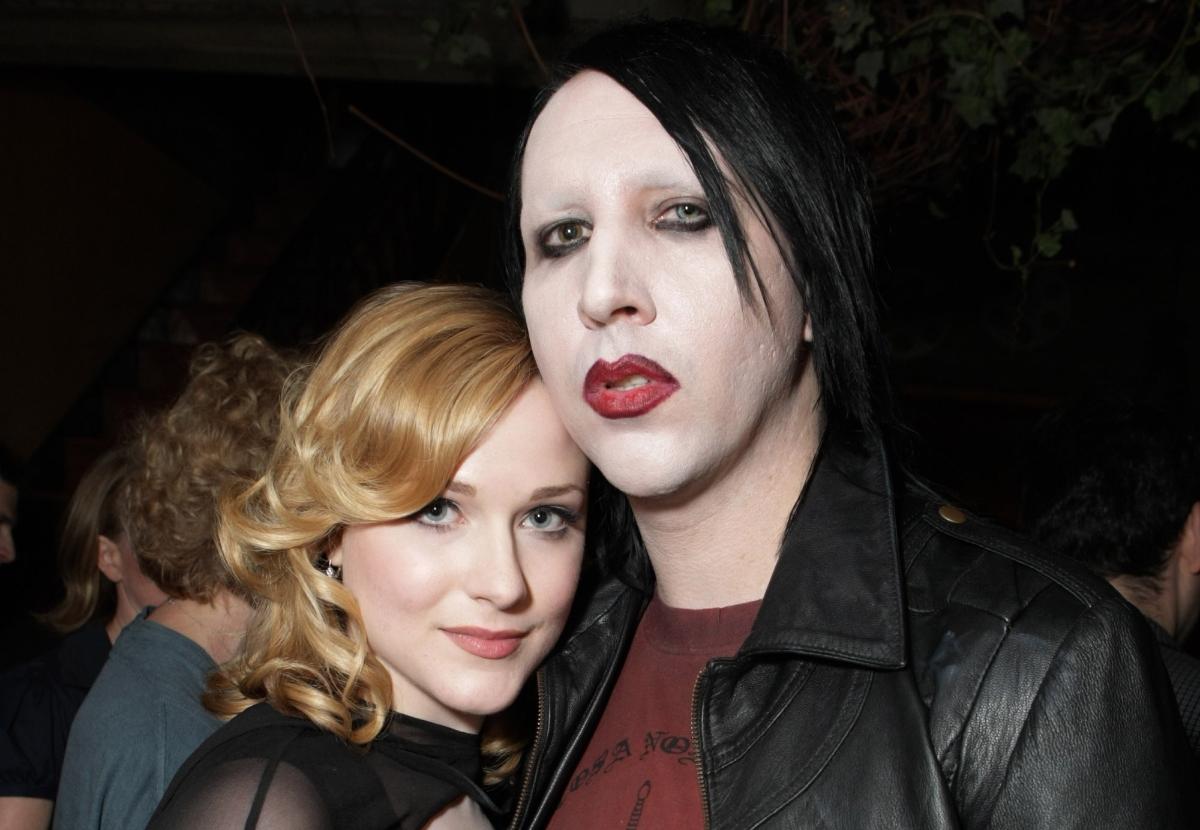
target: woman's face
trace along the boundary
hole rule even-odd
[[[442,496],[416,515],[391,522],[348,526],[329,561],[343,568],[343,582],[359,603],[369,643],[392,677],[394,707],[403,713],[467,731],[478,731],[484,716],[506,708],[561,634],[577,583],[583,552],[588,462],[564,430],[541,381],[533,381],[462,464]]]

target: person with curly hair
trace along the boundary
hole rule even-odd
[[[267,463],[278,427],[280,392],[293,364],[259,337],[243,333],[222,344],[203,344],[192,358],[189,383],[172,407],[144,421],[129,448],[131,469],[120,493],[119,506],[140,568],[168,598],[154,609],[144,610],[125,628],[77,715],[68,739],[54,818],[55,828],[131,828],[144,826],[175,770],[220,722],[201,703],[206,676],[236,651],[251,609],[243,592],[218,555],[215,533],[219,500],[225,491],[257,477]]]
[[[70,725],[82,701],[101,670],[119,633],[144,607],[161,603],[166,595],[140,571],[118,504],[120,491],[129,470],[128,454],[122,446],[104,452],[84,475],[72,495],[60,537],[59,566],[65,589],[63,599],[40,620],[65,638],[54,649],[0,676],[0,827],[44,828],[49,826]]]
[[[559,422],[537,373],[523,328],[508,305],[494,293],[475,287],[397,285],[368,297],[333,336],[315,366],[289,388],[275,456],[263,477],[223,506],[219,544],[227,564],[253,597],[254,614],[240,653],[209,680],[208,707],[231,720],[205,742],[179,772],[149,825],[153,828],[486,828],[499,812],[483,786],[505,782],[518,761],[520,742],[500,718],[559,636],[571,605],[583,558],[589,464]]]

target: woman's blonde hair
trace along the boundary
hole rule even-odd
[[[38,618],[60,634],[70,633],[94,618],[108,618],[115,609],[115,586],[100,571],[98,566],[99,536],[103,535],[115,541],[126,531],[118,502],[120,489],[129,471],[128,455],[122,446],[104,452],[84,474],[71,497],[60,536],[59,551],[59,570],[65,590],[63,598],[54,608]]]
[[[255,611],[239,654],[210,678],[205,704],[220,716],[231,716],[264,699],[284,713],[298,714],[348,741],[365,745],[380,733],[393,706],[390,677],[369,646],[358,604],[341,582],[323,572],[325,558],[347,524],[389,521],[417,512],[441,494],[464,459],[537,372],[524,329],[505,301],[492,291],[472,286],[399,284],[381,290],[362,301],[328,340],[314,366],[288,384],[276,451],[266,472],[252,486],[223,503],[219,533],[220,550],[229,568],[253,598]]]

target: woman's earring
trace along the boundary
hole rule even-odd
[[[324,572],[328,577],[341,581],[342,571],[341,566],[335,566],[327,560],[327,564]]]

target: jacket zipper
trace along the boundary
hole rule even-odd
[[[708,793],[705,781],[700,740],[698,712],[701,684],[708,666],[701,669],[698,675],[693,688],[691,711],[692,746],[694,747],[696,763],[697,777],[701,800],[702,812],[704,819],[703,827],[707,830],[711,827],[710,809]]]
[[[534,768],[540,751],[544,732],[545,708],[545,691],[544,670],[540,669],[536,672],[537,702],[537,714],[534,741],[525,763],[525,772],[522,786],[509,830],[516,830],[522,818],[529,795],[533,779]]]

